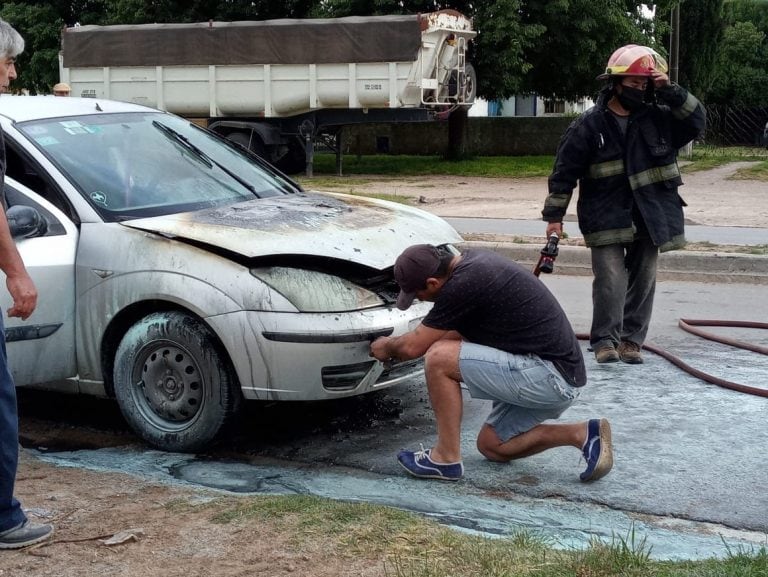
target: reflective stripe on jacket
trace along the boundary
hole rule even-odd
[[[641,214],[651,240],[663,251],[680,248],[685,244],[683,220],[684,202],[677,192],[682,182],[677,164],[677,151],[697,136],[705,127],[705,112],[698,100],[680,86],[674,85],[656,91],[660,104],[650,105],[629,117],[625,135],[621,132],[617,120],[607,107],[610,91],[603,90],[596,106],[584,113],[570,125],[559,144],[554,169],[549,178],[549,193],[542,212],[544,220],[550,222],[562,221],[577,183],[579,187],[577,207],[579,226],[588,247],[632,242],[636,231],[633,221],[633,208]]]

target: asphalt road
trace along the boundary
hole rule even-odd
[[[251,406],[238,430],[226,445],[199,457],[145,451],[126,430],[102,432],[117,420],[105,401],[70,401],[100,404],[82,406],[75,422],[103,431],[46,448],[39,456],[61,464],[123,471],[170,482],[199,484],[234,492],[309,493],[343,499],[376,502],[421,512],[453,526],[490,535],[511,534],[524,528],[549,536],[558,546],[581,546],[593,538],[627,537],[633,529],[652,546],[654,558],[697,558],[727,555],[727,548],[765,545],[768,528],[768,487],[764,451],[768,437],[764,423],[768,399],[719,388],[687,375],[664,359],[647,353],[645,365],[596,365],[584,343],[589,382],[576,404],[564,414],[563,421],[606,416],[612,423],[615,448],[615,468],[606,478],[591,484],[579,483],[578,476],[584,465],[576,448],[560,448],[506,465],[486,462],[474,447],[474,437],[489,409],[489,403],[465,397],[463,444],[466,473],[463,481],[453,484],[409,478],[394,459],[399,449],[432,446],[435,430],[423,380],[418,378],[383,393],[341,402]],[[678,318],[763,321],[768,319],[765,287],[759,285],[676,282],[660,282],[649,340],[700,369],[737,382],[768,388],[768,358],[701,339],[678,329]],[[561,302],[577,332],[587,332],[591,314],[589,277],[551,275],[542,279]],[[27,446],[36,446],[33,422],[57,416],[50,408],[42,415],[38,394],[22,395],[22,435]],[[712,329],[717,333],[768,346],[768,334],[750,329]]]

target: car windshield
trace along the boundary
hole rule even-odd
[[[20,124],[18,128],[64,173],[107,222],[193,210],[289,193],[298,191],[294,184],[233,145],[179,117],[157,112],[104,114],[32,121]]]

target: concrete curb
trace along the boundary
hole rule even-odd
[[[678,280],[698,282],[761,284],[768,284],[768,256],[736,253],[688,251],[674,251],[660,255],[657,276],[658,280]],[[504,255],[520,263],[533,269],[538,261],[542,245],[505,242],[466,241],[459,246],[467,248],[474,247],[487,249]],[[588,248],[574,246],[561,246],[555,264],[555,274],[591,275],[591,255]]]

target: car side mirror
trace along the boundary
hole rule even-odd
[[[24,205],[14,205],[7,209],[6,216],[11,234],[14,239],[21,238],[30,238],[44,236],[48,229],[48,223],[38,210],[33,207]]]

